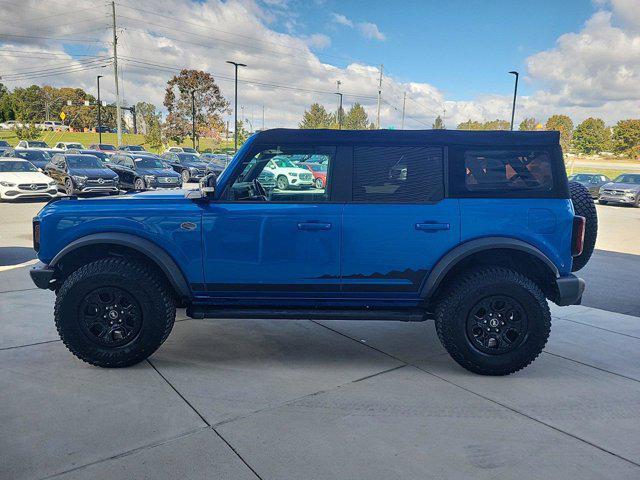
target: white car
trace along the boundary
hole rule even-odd
[[[36,126],[42,130],[55,131],[69,131],[70,127],[66,125],[65,126],[62,122],[54,121],[45,121],[45,122],[38,124]]]
[[[273,173],[276,178],[276,187],[280,190],[287,190],[293,188],[304,189],[313,187],[313,174],[308,170],[297,166],[292,161],[285,157],[276,156],[269,161],[263,170]]]
[[[17,149],[36,149],[45,151],[52,155],[56,153],[62,153],[64,150],[57,148],[51,148],[46,142],[37,140],[22,140],[14,147]]]
[[[175,147],[170,147],[163,153],[190,153],[198,155],[200,155],[198,151],[193,148],[189,147],[177,147],[173,146]]]
[[[63,150],[76,149],[80,150],[84,150],[85,148],[81,143],[75,142],[59,142],[55,145],[55,149]]]
[[[12,130],[23,126],[21,123],[14,120],[9,120],[2,123],[0,123],[0,129],[7,130]]]
[[[10,200],[18,198],[52,198],[58,196],[58,190],[56,182],[51,178],[44,174],[30,162],[17,158],[0,157],[0,200]]]

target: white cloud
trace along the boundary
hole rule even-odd
[[[357,24],[358,29],[365,38],[377,40],[382,41],[386,40],[386,36],[380,31],[378,27],[375,23],[367,22],[363,22]]]
[[[210,1],[196,4],[190,0],[141,0],[131,5],[148,12],[118,6],[121,65],[124,79],[124,94],[127,102],[149,101],[161,107],[167,80],[182,68],[202,69],[212,73],[226,98],[233,100],[233,69],[224,61],[235,60],[248,64],[240,72],[239,104],[244,106],[244,115],[257,128],[261,128],[262,106],[265,107],[266,127],[297,126],[304,110],[313,102],[318,101],[334,111],[336,107],[335,84],[340,79],[346,109],[356,100],[362,104],[375,122],[378,67],[355,62],[343,67],[322,60],[310,50],[328,47],[330,39],[321,32],[305,36],[281,33],[270,27],[275,22],[281,22],[283,15],[251,0]],[[562,35],[553,48],[528,57],[523,75],[533,93],[517,98],[516,123],[525,116],[533,116],[543,121],[553,113],[567,113],[577,122],[594,114],[611,123],[621,118],[636,117],[640,100],[640,24],[628,0],[609,0],[578,32]],[[87,64],[91,59],[69,55],[62,41],[32,37],[91,39],[103,43],[85,43],[86,55],[109,56],[111,36],[107,5],[88,9],[84,0],[62,0],[52,12],[49,3],[36,0],[26,0],[0,9],[0,22],[4,25],[0,45],[3,82],[11,88],[33,84],[80,87],[95,95],[96,74],[105,75],[101,82],[102,97],[109,102],[115,100],[112,67],[83,70],[103,63]],[[429,83],[398,80],[391,72],[384,77],[380,125],[400,127],[403,95],[407,91],[405,128],[429,128],[436,116],[446,110],[446,124],[450,128],[470,118],[475,120],[510,119],[511,92],[500,95],[489,92],[476,98],[462,101],[446,97],[442,91]],[[54,75],[44,77],[31,72],[60,67]],[[335,22],[353,28],[361,28],[343,15],[346,25],[334,14]]]
[[[341,14],[337,13],[332,13],[332,17],[335,22],[335,23],[351,28],[353,28],[354,25],[352,21],[345,16]]]

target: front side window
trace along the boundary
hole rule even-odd
[[[318,153],[317,149],[313,147],[303,148],[291,148],[275,147],[268,149],[263,149],[244,164],[240,173],[225,195],[227,200],[236,201],[259,201],[305,203],[316,203],[329,201],[330,196],[330,174],[332,162],[335,157],[335,147],[322,147],[322,153]],[[315,173],[298,163],[306,160],[314,155],[319,155],[323,157],[327,168],[324,172]]]
[[[29,162],[25,161],[0,161],[0,172],[37,172],[37,168]]]
[[[444,182],[443,151],[441,147],[396,147],[360,146],[354,148],[353,201],[367,203],[412,203],[433,202],[441,200],[444,195]]]
[[[549,192],[553,190],[553,176],[550,156],[546,151],[514,150],[497,150],[467,150],[464,155],[465,181],[465,189],[469,192]]]

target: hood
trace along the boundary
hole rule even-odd
[[[621,190],[627,190],[640,191],[640,184],[610,182],[603,185],[603,188]]]
[[[151,168],[137,168],[137,172],[142,175],[149,175],[169,177],[179,177],[181,176],[171,169],[167,169],[150,167]]]
[[[117,178],[118,176],[112,169],[106,168],[69,168],[69,174],[79,176],[85,176],[89,178]]]
[[[23,183],[47,183],[54,181],[49,177],[40,172],[2,172],[0,175],[0,180],[18,184]]]

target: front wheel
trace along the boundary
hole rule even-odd
[[[134,183],[134,190],[139,191],[141,191],[145,189],[145,183],[143,179],[141,178],[137,178]]]
[[[442,344],[455,361],[469,371],[485,375],[505,375],[513,373],[527,366],[542,352],[550,333],[551,319],[549,308],[544,294],[532,280],[516,271],[500,267],[485,267],[461,274],[453,280],[453,286],[440,300],[436,308],[436,330]]]
[[[164,281],[144,263],[123,257],[101,259],[85,265],[74,272],[66,279],[57,294],[54,313],[56,327],[65,346],[78,358],[93,365],[103,367],[125,367],[141,362],[152,354],[164,341],[172,329],[175,318],[175,304],[173,296]]]
[[[64,183],[64,185],[65,193],[68,195],[73,195],[75,190],[74,189],[73,181],[69,178],[67,178]]]
[[[323,180],[320,178],[316,178],[315,181],[315,188],[320,189],[324,188]]]
[[[186,170],[182,170],[181,175],[183,184],[184,183],[188,183],[190,180],[190,174],[189,170],[185,169]]]
[[[599,200],[599,204],[603,205],[607,205],[608,203],[607,201],[603,200]]]
[[[277,186],[279,190],[284,190],[288,189],[289,185],[289,183],[287,177],[283,175],[281,175],[277,177]]]

